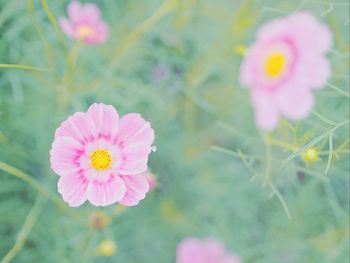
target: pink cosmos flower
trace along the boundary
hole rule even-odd
[[[220,241],[213,239],[205,239],[201,240],[196,238],[187,238],[180,242],[177,248],[177,256],[176,263],[242,263],[239,257],[230,253],[226,251],[223,245]]]
[[[149,123],[136,113],[130,113],[119,119],[118,113],[113,106],[95,103],[89,107],[88,112],[78,112],[66,119],[56,131],[50,154],[51,167],[60,177],[58,183],[58,191],[69,205],[73,207],[81,206],[88,199],[94,206],[106,206],[117,202],[126,206],[133,206],[138,204],[149,190],[149,185],[144,173],[147,169],[148,156],[152,149],[151,145],[154,139],[154,132]]]
[[[65,34],[72,39],[79,40],[91,45],[98,44],[105,42],[109,34],[109,30],[107,24],[101,20],[101,16],[99,8],[95,5],[90,3],[82,4],[78,1],[74,0],[69,3],[67,10],[69,19],[62,17],[59,21],[60,26]]]
[[[256,41],[249,49],[241,66],[240,77],[241,84],[249,87],[251,91],[252,101],[255,111],[255,119],[257,127],[266,130],[272,130],[277,126],[280,116],[282,115],[291,120],[298,120],[306,117],[311,110],[314,104],[313,89],[321,89],[331,74],[330,64],[325,55],[327,51],[331,48],[332,40],[332,36],[328,27],[322,24],[313,16],[306,12],[299,12],[284,18],[277,19],[269,22],[262,27],[257,34]]]

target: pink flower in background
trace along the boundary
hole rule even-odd
[[[242,263],[239,257],[228,252],[220,241],[213,239],[205,239],[201,240],[196,238],[187,238],[180,242],[177,249],[176,263]]]
[[[83,41],[84,43],[93,45],[98,44],[105,42],[109,34],[108,26],[105,22],[101,20],[101,16],[99,8],[96,5],[88,3],[86,4],[82,4],[78,1],[74,0],[69,3],[67,8],[68,18],[62,17],[59,21],[60,26],[65,34],[72,39]]]
[[[147,170],[145,174],[147,180],[149,184],[149,191],[153,191],[158,185],[157,179],[155,175],[149,170]]]
[[[118,202],[123,205],[128,206],[137,205],[139,201],[143,199],[149,190],[149,184],[144,173],[147,169],[148,156],[151,151],[154,138],[154,132],[149,123],[136,113],[130,113],[119,119],[118,113],[113,106],[95,103],[89,107],[88,112],[78,112],[66,119],[56,131],[50,154],[51,168],[59,175],[58,190],[66,202],[73,207],[81,206],[87,199],[95,206],[106,206]]]
[[[278,124],[279,118],[282,115],[291,120],[298,120],[306,117],[311,110],[314,104],[314,97],[311,90],[322,88],[331,75],[330,63],[325,56],[326,52],[331,48],[332,40],[332,36],[328,27],[322,24],[313,16],[306,12],[299,12],[284,18],[274,20],[264,25],[257,34],[256,41],[249,49],[241,66],[240,77],[241,84],[249,87],[251,91],[252,102],[255,110],[255,119],[257,127],[266,130],[273,130]]]

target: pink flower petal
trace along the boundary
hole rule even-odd
[[[121,201],[119,202],[123,205],[128,206],[134,206],[138,204],[140,200],[144,199],[146,195],[146,194],[149,190],[149,186],[148,182],[146,178],[143,174],[139,175],[121,176],[126,186],[126,191],[125,195]]]
[[[288,33],[288,26],[289,26],[287,22],[284,18],[279,18],[268,22],[263,25],[259,30],[256,38],[258,43],[259,42],[270,43],[274,41],[275,39],[283,37]]]
[[[292,15],[285,20],[288,26],[288,34],[295,36],[298,45],[298,49],[303,52],[307,55],[307,53],[313,53],[322,54],[326,52],[331,48],[332,44],[332,35],[329,27],[325,25],[320,23],[314,16],[307,12],[299,12]],[[317,37],[317,39],[314,38]]]
[[[126,191],[126,187],[124,181],[118,176],[111,174],[104,180],[101,180],[101,178],[93,178],[90,182],[87,189],[87,195],[88,199],[93,205],[98,206],[105,206],[113,204],[121,200],[124,196]]]
[[[56,173],[61,176],[68,176],[76,173],[80,169],[78,161],[83,152],[83,149],[81,144],[72,138],[68,137],[59,137],[54,140],[50,153],[50,158],[51,166],[52,170]]]
[[[133,144],[137,144],[152,145],[154,138],[154,132],[150,125],[150,123],[146,121],[142,118],[140,114],[135,113],[131,113],[124,116],[120,119],[120,124],[118,138],[118,142],[120,142],[124,145]]]
[[[216,259],[221,259],[225,256],[226,252],[224,247],[222,243],[220,241],[213,239],[204,239],[206,240],[202,240],[202,243],[203,249],[204,247],[206,251],[210,251],[210,252],[209,259],[210,257],[213,261]]]
[[[151,151],[151,147],[147,145],[139,144],[131,144],[122,149],[122,163],[119,169],[119,173],[126,175],[132,175],[144,172],[147,170],[148,155],[149,155]]]
[[[72,25],[68,19],[64,17],[62,17],[61,19],[60,17],[59,24],[62,30],[65,34],[71,38],[73,38],[75,34],[75,33],[74,29]]]
[[[99,21],[101,17],[100,9],[94,4],[88,3],[84,5],[83,6],[81,12],[82,16],[87,19],[89,23],[95,23]]]
[[[62,137],[71,137],[81,143],[86,143],[92,141],[94,138],[94,136],[97,132],[96,127],[95,127],[93,122],[87,117],[86,113],[78,112],[75,113],[75,114],[67,118],[56,131],[55,136],[55,138]]]
[[[292,87],[288,86],[280,89],[276,94],[276,101],[278,105],[279,110],[288,118],[294,120],[298,120],[307,117],[311,110],[314,104],[314,98],[310,90],[304,89],[299,89],[293,86]]]
[[[95,34],[91,36],[88,36],[85,38],[85,42],[92,45],[99,44],[100,44],[106,41],[109,35],[109,28],[107,24],[101,21],[97,23],[94,28],[95,32]]]
[[[200,240],[193,238],[187,238],[180,243],[177,248],[177,252],[176,263],[195,263],[206,262],[205,259],[206,253],[205,249],[201,249],[201,245]]]
[[[309,87],[313,89],[320,89],[325,87],[326,82],[330,79],[331,75],[331,69],[330,62],[323,56],[307,56],[296,68],[296,73],[299,77],[296,84],[298,86],[304,86]]]
[[[118,113],[113,106],[100,103],[101,104],[93,103],[89,108],[87,112],[87,114],[89,117],[93,122],[97,133],[94,134],[95,138],[99,137],[103,136],[101,137],[107,138],[112,140],[115,138],[118,131],[118,127],[119,117]]]
[[[247,53],[248,54],[243,61],[240,68],[239,79],[242,86],[252,87],[253,86],[255,81],[254,76],[256,75],[252,72],[254,72],[254,68],[252,66],[254,62],[256,55],[257,57],[257,52],[255,46],[251,46]]]
[[[81,205],[87,200],[86,191],[88,184],[88,180],[81,173],[79,174],[64,176],[60,177],[58,184],[58,191],[62,196],[64,200],[65,201],[72,207],[77,207]]]
[[[273,130],[277,125],[279,120],[279,114],[278,109],[275,102],[274,101],[272,95],[267,92],[256,90],[254,90],[252,94],[252,101],[254,106],[255,112],[255,118],[256,126],[264,130],[269,131]]]
[[[70,19],[73,23],[77,23],[81,19],[82,13],[82,5],[79,1],[73,0],[68,4],[67,9],[68,15]]]
[[[226,256],[224,260],[223,259],[222,263],[241,263],[241,259],[237,256],[233,255],[229,255],[227,256]]]
[[[178,244],[177,250],[176,263],[241,263],[240,259],[234,255],[228,252],[220,241],[213,239],[206,239],[202,240],[195,238],[186,238]]]

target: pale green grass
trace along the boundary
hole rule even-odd
[[[111,35],[107,43],[94,47],[85,46],[74,42],[64,36],[57,25],[57,19],[66,14],[67,1],[50,1],[42,0],[14,1],[0,0],[0,263],[75,262],[168,263],[175,262],[176,244],[186,236],[215,237],[222,240],[230,250],[240,254],[245,263],[348,263],[349,247],[349,19],[349,2],[344,0],[330,1],[315,0],[283,1],[262,0],[256,1],[203,0],[95,1],[101,8],[104,19],[111,25]],[[84,111],[94,101],[113,104],[121,114],[139,112],[152,123],[156,131],[156,152],[151,155],[150,167],[157,176],[160,184],[139,206],[122,210],[116,206],[97,208],[88,204],[76,209],[69,208],[57,192],[57,177],[49,167],[49,151],[55,130],[66,117],[76,111]],[[317,101],[314,112],[306,119],[295,124],[283,119],[279,128],[271,134],[263,134],[255,129],[249,95],[246,89],[239,86],[238,73],[244,47],[250,44],[259,26],[269,20],[300,10],[309,10],[331,27],[334,35],[334,44],[329,56],[334,73],[324,89],[315,92]],[[96,211],[104,211],[111,219],[110,225],[102,230],[93,229],[89,224],[89,216]],[[104,239],[114,240],[118,247],[117,253],[111,258],[100,257],[95,248]],[[318,161],[305,161],[302,154],[312,146],[321,154]],[[165,78],[157,80],[152,79],[152,71],[156,66],[165,71]]]

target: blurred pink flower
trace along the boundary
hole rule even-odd
[[[314,104],[314,97],[312,93],[312,89],[318,89],[322,88],[331,75],[330,64],[324,54],[331,48],[332,42],[332,37],[331,32],[328,27],[322,24],[313,16],[306,12],[299,12],[284,18],[277,19],[269,22],[262,27],[257,34],[256,41],[249,49],[241,66],[240,77],[241,84],[247,86],[251,89],[252,102],[255,110],[255,120],[257,127],[266,130],[273,130],[278,124],[280,114],[291,120],[298,120],[306,117],[311,110]]]
[[[157,179],[155,175],[149,170],[147,170],[145,174],[147,180],[149,185],[149,191],[153,191],[158,185]]]
[[[89,107],[88,112],[77,112],[64,121],[56,131],[50,154],[51,168],[59,175],[58,190],[66,202],[73,207],[81,206],[88,199],[94,206],[106,206],[118,202],[123,205],[128,206],[137,205],[149,190],[149,185],[144,173],[147,169],[148,156],[152,149],[151,145],[154,139],[154,132],[149,123],[136,113],[130,113],[119,119],[118,113],[112,105],[94,104]]]
[[[67,10],[68,14],[68,18],[62,17],[59,21],[60,26],[65,34],[69,37],[73,39],[82,41],[87,44],[93,45],[98,44],[105,42],[108,37],[109,33],[108,25],[103,21],[101,19],[100,9],[95,5],[90,3],[82,4],[76,0],[72,0],[68,5]]]
[[[239,257],[228,252],[220,241],[213,239],[205,239],[201,240],[196,238],[187,238],[180,242],[177,248],[177,256],[176,263],[242,263]]]

